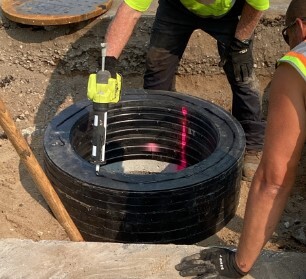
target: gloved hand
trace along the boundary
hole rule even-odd
[[[252,76],[253,68],[253,56],[251,48],[251,40],[241,41],[235,38],[234,38],[228,47],[225,51],[225,54],[222,58],[219,64],[222,68],[227,61],[233,65],[234,74],[236,81],[246,81]]]
[[[184,277],[191,276],[196,276],[192,279],[217,278],[222,278],[219,276],[224,276],[226,278],[241,278],[248,273],[240,270],[236,263],[235,258],[235,252],[229,249],[223,248],[211,248],[200,251],[200,253],[185,257],[180,261],[182,262],[174,267],[178,270],[180,275]]]
[[[109,71],[111,75],[112,78],[116,78],[118,62],[118,59],[114,58],[116,57],[110,56],[106,56],[105,59],[105,70]]]

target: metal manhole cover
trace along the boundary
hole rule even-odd
[[[4,15],[11,20],[19,23],[33,25],[38,25],[42,26],[47,25],[58,25],[74,23],[90,19],[91,18],[96,17],[108,11],[112,4],[112,0],[83,0],[85,1],[77,0],[51,0],[47,1],[43,0],[2,0],[2,4],[1,7]]]

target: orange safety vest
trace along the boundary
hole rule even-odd
[[[280,59],[278,61],[278,65],[282,63],[288,63],[294,67],[300,74],[304,79],[306,82],[306,40],[304,40],[304,41],[295,47],[284,56]]]

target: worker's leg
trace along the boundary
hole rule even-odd
[[[261,104],[259,90],[257,85],[257,81],[253,68],[253,77],[246,82],[242,82],[236,81],[233,69],[233,65],[228,61],[223,67],[232,90],[233,95],[232,104],[232,113],[242,126],[244,130],[246,138],[246,151],[243,168],[243,176],[245,180],[250,181],[254,174],[261,158],[261,152],[263,145],[264,138],[265,122],[262,118]],[[227,15],[220,19],[204,20],[202,29],[218,40],[218,50],[221,57],[224,53],[225,49],[233,39],[238,21],[238,16],[240,13],[244,0],[238,0],[235,5],[234,9]]]
[[[146,67],[144,78],[144,89],[167,90],[175,91],[175,74],[181,58],[191,35],[195,28],[194,25],[195,16],[185,9],[182,6],[178,0],[175,4],[172,0],[165,0],[160,2],[157,12],[151,35],[149,49],[147,54]]]
[[[264,137],[265,123],[262,118],[262,114],[260,96],[258,86],[258,82],[254,72],[251,78],[246,82],[237,82],[234,75],[233,68],[232,64],[226,63],[223,67],[233,92],[232,113],[240,123],[244,130],[246,138],[246,150],[254,150],[258,151],[262,149]]]
[[[232,104],[232,114],[241,124],[244,130],[246,138],[246,146],[247,150],[252,150],[259,151],[262,149],[264,136],[265,124],[262,118],[261,104],[259,91],[255,74],[253,69],[253,77],[246,82],[242,82],[236,81],[233,69],[233,65],[228,61],[223,67],[232,90],[233,95]],[[239,15],[244,1],[238,0],[236,5],[230,13],[222,18],[216,19],[206,19],[202,21],[202,29],[214,37],[218,42],[218,49],[220,56],[222,56],[226,47],[234,37]]]
[[[230,63],[226,63],[223,67],[233,92],[232,113],[235,116],[242,126],[244,130],[246,138],[246,151],[242,171],[242,175],[243,179],[250,182],[252,180],[261,159],[262,152],[261,152],[263,145],[264,139],[265,121],[262,120],[262,115],[260,97],[255,74],[253,70],[253,76],[246,82],[237,82],[234,76],[233,65]],[[219,43],[219,51],[222,52],[224,46]]]

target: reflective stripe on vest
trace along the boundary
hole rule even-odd
[[[306,40],[304,41],[294,48],[278,61],[278,64],[283,63],[288,63],[294,67],[300,74],[304,79],[306,82]]]
[[[219,17],[224,15],[231,9],[235,2],[235,0],[197,0],[199,1],[193,0],[180,0],[183,5],[190,11],[195,14],[202,17],[210,16]]]

